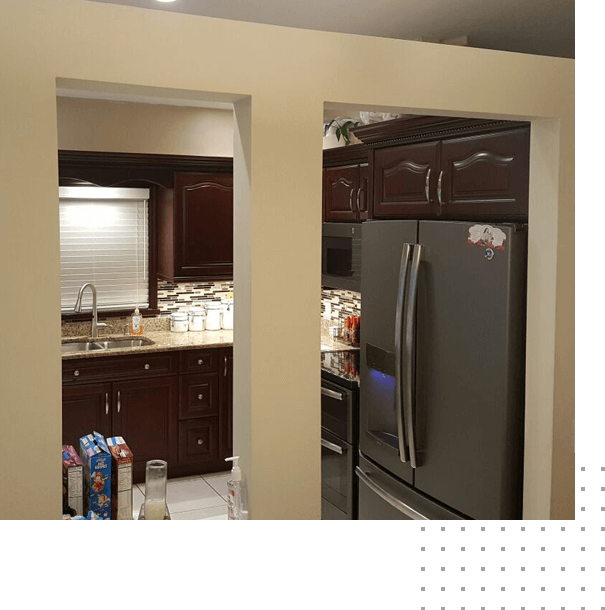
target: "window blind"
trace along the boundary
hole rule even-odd
[[[149,279],[148,258],[149,254],[148,213],[149,189],[86,187],[60,187],[59,199],[60,217],[61,312],[72,312],[81,286],[90,281],[97,289],[97,310],[147,308],[149,304]],[[92,308],[92,292],[86,289],[83,299],[83,311]]]

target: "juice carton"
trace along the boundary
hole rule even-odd
[[[93,433],[80,438],[80,455],[84,468],[84,509],[87,516],[91,510],[100,519],[110,519],[111,515],[111,457],[104,436],[97,432]]]
[[[76,515],[83,516],[83,463],[72,445],[62,445],[62,461],[63,483],[67,491],[67,502],[69,507],[76,511]]]
[[[111,437],[107,439],[107,444],[111,455],[112,487],[112,495],[111,518],[115,520],[131,520],[133,517],[133,454],[122,437]]]

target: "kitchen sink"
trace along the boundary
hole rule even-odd
[[[131,339],[102,341],[96,341],[95,344],[101,346],[101,349],[121,348],[132,347],[138,347],[146,345],[151,345],[155,343],[148,339],[140,338],[135,339]]]
[[[115,348],[129,348],[155,344],[154,342],[145,338],[140,338],[132,339],[118,339],[103,341],[70,342],[62,343],[61,348],[63,352],[80,351],[93,351],[110,349]]]
[[[62,343],[61,348],[63,352],[80,351],[89,351],[103,349],[103,347],[99,345],[94,342],[74,342],[70,343]]]

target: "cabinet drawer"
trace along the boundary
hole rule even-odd
[[[205,418],[197,419],[179,422],[179,465],[201,465],[217,461],[219,456],[218,429],[218,417],[209,417]]]
[[[137,354],[130,356],[117,356],[99,357],[76,360],[67,360],[62,362],[62,379],[64,384],[76,384],[100,380],[119,380],[124,379],[165,376],[176,374],[178,370],[178,354],[170,352],[148,354]]]
[[[194,350],[184,351],[180,353],[180,373],[205,373],[216,372],[218,369],[218,349],[209,349],[205,350]]]
[[[208,373],[206,374],[180,376],[179,418],[184,419],[195,418],[218,415],[219,410],[218,405],[218,373]]]

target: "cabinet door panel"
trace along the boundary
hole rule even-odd
[[[119,382],[113,384],[114,401],[113,424],[113,435],[122,436],[133,453],[135,465],[135,477],[139,479],[147,461],[153,459],[166,460],[169,465],[176,465],[177,455],[176,449],[177,439],[178,377],[167,377]]]
[[[98,431],[105,436],[111,435],[111,410],[112,388],[110,383],[102,383],[98,384],[86,384],[75,387],[64,387],[62,401],[62,443],[72,445],[79,454],[79,438],[94,431]]]
[[[526,220],[528,208],[529,162],[529,130],[522,129],[511,132],[456,139],[443,142],[441,166],[443,173],[441,217],[452,218],[473,220],[488,217],[497,219]]]
[[[359,166],[328,168],[324,170],[325,221],[329,222],[340,221],[353,222],[358,220],[357,205],[357,198],[359,183]]]
[[[233,257],[233,182],[232,175],[219,174],[213,175],[179,173],[175,174],[175,275],[183,278],[200,277],[232,277]]]
[[[434,199],[436,180],[439,143],[434,142],[381,149],[375,151],[374,171],[373,218],[430,218],[435,216],[439,209]]]

